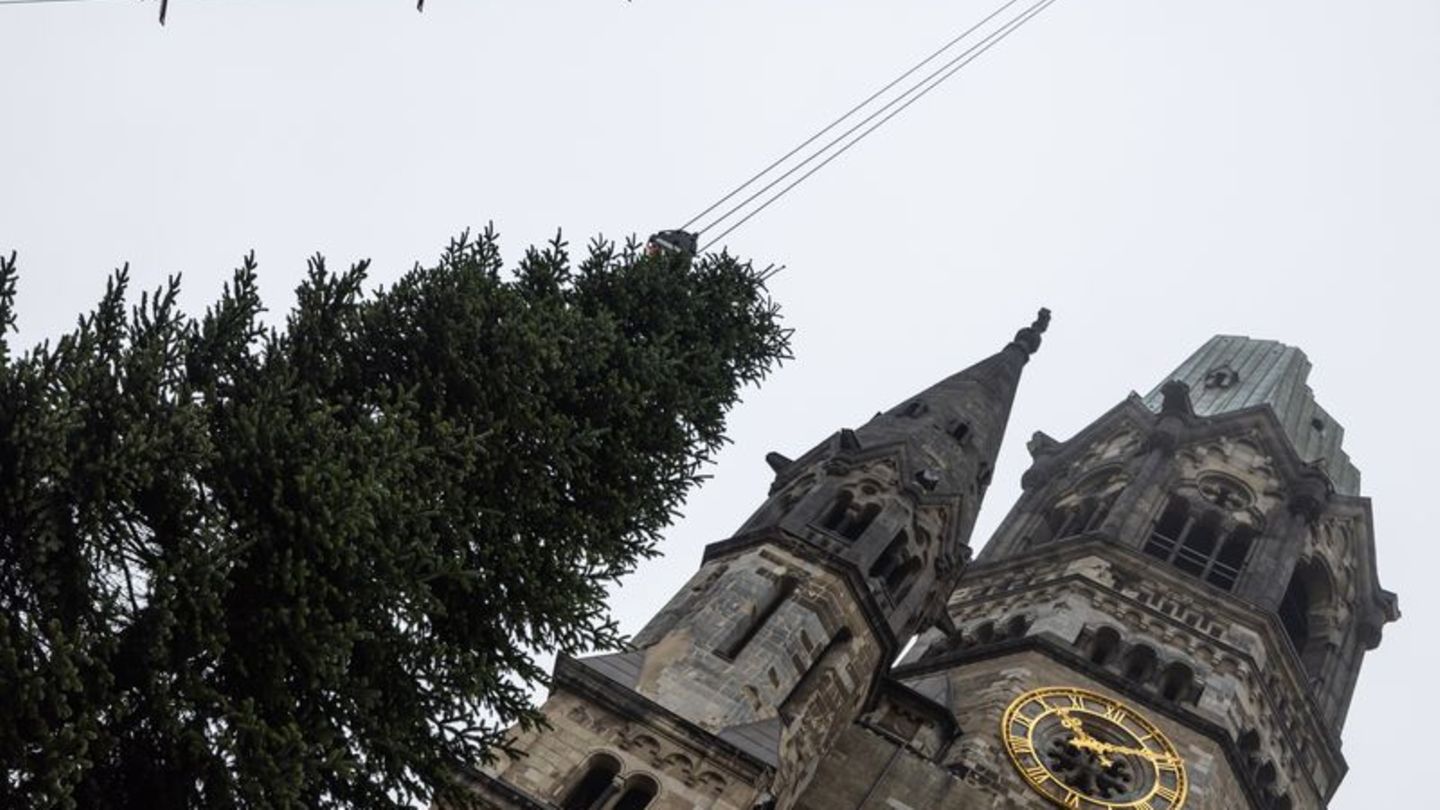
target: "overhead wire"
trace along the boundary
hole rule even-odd
[[[697,231],[702,234],[716,227],[801,169],[813,162],[867,124],[883,114],[882,118],[795,180],[784,187],[702,246],[700,252],[705,251],[776,202],[825,166],[852,148],[905,109],[929,93],[1057,1],[1053,0],[1039,0],[975,44],[924,77],[881,107],[830,141],[800,162]],[[752,178],[742,188],[754,183]],[[994,19],[993,13],[987,20]]]
[[[698,221],[816,141],[844,121],[870,104],[922,68],[1018,3],[1021,0],[1007,0],[1007,2],[924,58],[802,142],[785,154],[768,165],[682,225],[681,230],[687,230]]]

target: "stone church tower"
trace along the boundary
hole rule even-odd
[[[550,729],[517,732],[517,755],[469,773],[468,782],[487,807],[574,810],[891,810],[1070,807],[1085,810],[1320,810],[1346,774],[1339,738],[1363,656],[1380,642],[1382,625],[1399,617],[1395,596],[1378,585],[1369,501],[1359,495],[1359,474],[1341,447],[1342,429],[1313,399],[1303,353],[1275,342],[1216,336],[1146,398],[1133,394],[1065,443],[1036,433],[1022,495],[978,559],[971,563],[969,537],[988,484],[1021,374],[1050,318],[1045,313],[996,354],[851,429],[843,429],[795,460],[772,452],[770,497],[736,534],[707,548],[701,568],[622,653],[559,661],[545,711]]]

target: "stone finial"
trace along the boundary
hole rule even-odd
[[[765,460],[768,466],[777,474],[781,472],[793,464],[793,460],[781,453],[772,451],[765,456]]]
[[[1172,379],[1164,384],[1161,389],[1163,400],[1162,398],[1161,414],[1183,417],[1194,416],[1194,409],[1190,395],[1190,386],[1179,379]]]
[[[1041,344],[1041,336],[1047,329],[1052,315],[1048,308],[1040,308],[1035,321],[1029,326],[1018,331],[1014,339],[1010,345],[1019,348],[1027,357],[1033,355],[1039,348]]]

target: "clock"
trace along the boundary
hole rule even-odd
[[[1081,688],[1049,687],[1028,692],[1009,704],[1001,723],[1002,740],[1014,766],[1032,788],[1058,806],[1078,810],[1181,810],[1187,795],[1187,781],[1184,760],[1161,730],[1136,710],[1116,700]]]

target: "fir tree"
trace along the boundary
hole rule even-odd
[[[17,354],[0,340],[0,765],[0,806],[111,808],[391,808],[422,800],[503,742],[504,727],[537,723],[526,686],[543,681],[533,650],[577,654],[621,643],[605,604],[606,588],[648,555],[723,437],[724,417],[740,393],[788,355],[788,341],[759,271],[724,254],[690,261],[597,242],[574,268],[559,239],[505,271],[492,231],[452,243],[436,267],[414,269],[392,287],[365,291],[366,264],[331,273],[317,256],[282,329],[264,327],[252,254],[202,318],[177,308],[178,280],[128,306],[126,270],[115,272],[97,307],[58,341]],[[0,330],[13,329],[17,272],[15,255],[0,258]]]

